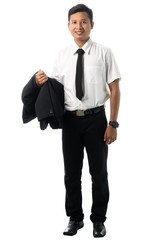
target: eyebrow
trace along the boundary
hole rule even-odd
[[[87,19],[80,19],[82,20],[86,20],[87,22]],[[78,21],[76,20],[70,20],[73,21]]]

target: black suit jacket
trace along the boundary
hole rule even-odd
[[[57,79],[48,78],[48,81],[44,83],[41,87],[38,87],[35,81],[35,73],[30,80],[23,89],[22,94],[23,110],[22,115],[23,123],[27,123],[37,117],[40,123],[40,127],[43,131],[47,127],[49,122],[50,126],[54,129],[61,128],[63,127],[64,103],[64,89],[63,85],[56,80]]]

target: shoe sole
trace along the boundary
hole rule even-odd
[[[94,238],[104,237],[106,235],[106,231],[103,236],[99,235],[94,235],[94,232],[93,234]]]
[[[84,224],[83,224],[77,229],[76,233],[72,234],[71,234],[64,232],[63,231],[63,235],[68,236],[73,236],[77,234],[78,230],[84,227]]]
[[[94,238],[101,238],[105,236],[106,234],[103,236],[94,236]]]

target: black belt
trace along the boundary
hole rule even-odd
[[[82,116],[91,115],[99,112],[103,110],[104,110],[104,106],[99,106],[101,107],[91,108],[93,109],[82,110],[68,111],[67,109],[67,112],[73,114],[77,116]]]

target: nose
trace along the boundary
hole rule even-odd
[[[81,22],[77,22],[77,27],[76,25],[77,29],[82,29],[82,23]]]

